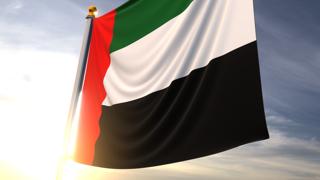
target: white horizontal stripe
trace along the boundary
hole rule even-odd
[[[195,0],[190,5],[183,13],[163,25],[149,34],[130,45],[111,54],[111,63],[104,80],[104,84],[108,95],[102,104],[108,106],[133,100],[140,98],[154,92],[168,87],[173,80],[187,76],[192,70],[206,66],[211,60],[256,40],[255,31],[253,9],[253,4],[252,0]]]

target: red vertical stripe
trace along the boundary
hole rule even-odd
[[[77,141],[75,155],[75,160],[82,163],[88,164],[92,164],[94,156],[95,144],[100,133],[99,124],[101,113],[101,109],[102,103],[106,96],[106,92],[103,85],[103,80],[110,64],[110,55],[109,50],[112,39],[115,15],[117,12],[113,11],[103,16],[95,19],[94,18],[93,25],[92,34],[87,65],[82,93],[82,101],[81,108],[78,131]]]

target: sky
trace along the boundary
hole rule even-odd
[[[132,170],[115,170],[91,167],[70,162],[66,165],[64,173],[65,179],[113,179],[118,180],[129,179],[172,179],[176,180],[209,179],[285,179],[320,179],[320,79],[320,10],[320,2],[316,0],[303,1],[299,0],[254,0],[257,37],[264,103],[270,136],[269,140],[249,144],[218,154],[193,160],[162,166]],[[100,15],[122,4],[126,0],[93,0],[89,1],[69,0],[9,0],[0,0],[0,76],[0,179],[19,180],[44,179],[49,180],[55,178],[57,160],[61,152],[62,141],[73,84],[84,31],[86,11],[89,5],[94,4],[98,7]]]

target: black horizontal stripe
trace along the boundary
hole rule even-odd
[[[100,124],[101,131],[95,147],[94,165],[109,168],[138,168],[159,165],[191,159],[216,153],[251,142],[268,138],[268,134],[265,119],[261,89],[260,76],[256,42],[252,42],[221,57],[214,59],[205,67],[194,70],[187,76],[173,81],[168,88],[158,91],[136,100],[107,107],[102,105],[102,114]]]

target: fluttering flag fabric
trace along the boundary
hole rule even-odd
[[[253,8],[253,0],[163,0],[159,1],[149,0],[131,0],[118,8],[98,18],[94,19],[88,60],[82,93],[82,100],[75,156],[75,161],[96,166],[110,168],[139,168],[166,164],[206,156],[233,148],[248,143],[269,138],[266,124],[262,97]]]

